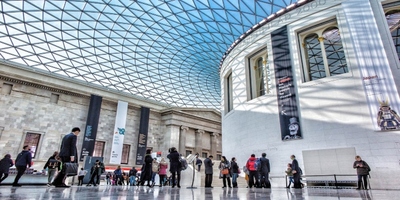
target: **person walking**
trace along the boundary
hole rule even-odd
[[[172,175],[172,187],[173,189],[176,185],[179,189],[181,187],[180,185],[181,173],[182,165],[180,161],[180,155],[175,147],[171,147],[169,150],[169,154],[167,157],[170,161],[170,171]]]
[[[28,150],[30,149],[28,145],[24,145],[26,146],[23,146],[23,150],[18,155],[15,161],[15,165],[17,170],[17,174],[12,185],[15,187],[20,187],[22,186],[18,183],[19,181],[19,180],[26,170],[26,169],[31,167],[32,157],[32,155],[30,151]]]
[[[76,149],[77,137],[80,133],[80,129],[78,127],[74,127],[71,131],[72,132],[64,136],[61,144],[61,148],[59,153],[59,157],[60,157],[62,163],[68,163],[66,162],[76,163],[78,162],[77,155],[77,147]],[[54,180],[52,184],[56,187],[70,187],[65,184],[66,175],[65,168],[63,168],[58,174]]]
[[[151,182],[152,174],[152,165],[153,159],[151,155],[152,152],[151,149],[147,149],[146,152],[146,156],[145,156],[143,169],[141,173],[141,186],[142,184],[142,187],[147,180],[147,186],[150,187],[151,187],[150,182]]]
[[[286,173],[288,178],[289,178],[289,183],[286,187],[286,188],[290,188],[291,183],[295,184],[294,183],[293,175],[292,170],[293,172],[292,168],[292,164],[290,163],[288,163],[287,168],[288,169],[284,172]]]
[[[292,170],[294,182],[294,188],[302,188],[300,179],[301,177],[301,170],[299,166],[298,161],[296,159],[295,155],[291,155],[292,163]]]
[[[168,163],[164,160],[166,159],[162,158],[161,159],[159,166],[159,170],[158,175],[159,173],[160,185],[158,186],[162,187],[164,184],[166,177],[167,173]]]
[[[209,157],[204,160],[205,170],[205,187],[208,188],[212,188],[212,182],[213,172],[213,168],[214,162],[212,162],[213,157],[211,154]]]
[[[257,164],[257,157],[256,159],[255,154],[251,154],[251,155],[246,164],[246,168],[248,169],[249,177],[249,185],[248,183],[249,188],[253,188],[251,187],[255,186],[257,187],[258,183],[258,179]]]
[[[137,171],[135,167],[132,167],[129,172],[129,185],[131,186],[135,186],[136,184],[136,179]]]
[[[85,169],[83,168],[82,167],[78,174],[78,186],[82,186],[83,182],[83,180],[86,174],[87,174],[87,170],[83,170]]]
[[[221,188],[226,188],[226,182],[228,182],[228,187],[231,188],[232,188],[231,184],[230,175],[230,170],[231,166],[229,161],[228,161],[224,155],[223,157],[222,155],[221,160],[219,167],[222,179],[223,179],[223,187]]]
[[[3,159],[0,160],[0,184],[8,177],[9,173],[9,168],[13,166],[14,164],[11,158],[11,156],[10,154],[6,154]]]
[[[43,169],[46,170],[47,167],[48,177],[48,182],[47,186],[51,186],[51,184],[53,180],[54,176],[56,173],[56,172],[60,171],[60,168],[61,164],[56,158],[57,155],[58,157],[58,151],[55,151],[52,156],[49,157]]]
[[[202,161],[199,157],[199,155],[197,152],[196,157],[196,165],[198,169],[199,173],[200,172],[201,166],[203,162]]]
[[[370,171],[370,167],[369,166],[366,162],[362,160],[360,156],[357,155],[355,158],[356,160],[353,164],[353,168],[357,170],[358,182],[358,187],[355,189],[359,190],[362,189],[362,185],[363,185],[363,189],[368,190],[368,176]]]
[[[260,187],[269,188],[271,188],[271,185],[269,179],[270,168],[270,164],[269,159],[266,158],[266,153],[262,153],[262,157],[260,159],[260,166],[257,168],[260,170],[258,170],[260,178]]]
[[[240,170],[238,164],[236,163],[236,159],[234,156],[231,160],[231,166],[232,178],[232,182],[233,188],[237,188],[237,179],[240,172]]]

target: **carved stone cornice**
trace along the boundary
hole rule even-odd
[[[182,129],[180,130],[187,131],[189,130],[189,127],[185,126],[181,126],[180,128]]]

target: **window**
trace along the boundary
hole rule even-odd
[[[222,156],[221,154],[217,154],[217,160],[221,160]]]
[[[192,154],[192,151],[190,150],[186,150],[186,157],[191,154]]]
[[[13,85],[12,84],[4,83],[3,82],[2,91],[1,89],[2,94],[6,95],[10,95],[12,90]]]
[[[208,156],[209,155],[205,152],[202,152],[202,156],[203,158],[207,158]]]
[[[124,144],[123,147],[122,151],[121,164],[128,164],[129,160],[130,146],[129,144]]]
[[[249,91],[248,95],[250,100],[264,95],[266,94],[270,94],[271,92],[270,88],[272,83],[271,81],[268,61],[267,60],[267,53],[266,48],[265,48],[249,56],[248,61],[249,65],[248,70],[248,76],[249,74],[248,80],[249,88],[248,86]]]
[[[226,109],[226,113],[230,112],[233,108],[232,86],[232,73],[233,72],[229,73],[225,80],[226,84],[226,91],[225,89],[226,95],[226,101],[225,105]]]
[[[54,103],[57,104],[59,99],[59,94],[54,94],[53,92],[50,97],[50,103]]]
[[[25,140],[23,146],[28,145],[32,154],[32,158],[36,158],[37,153],[39,145],[40,140],[41,138],[41,134],[37,133],[27,132],[26,135]]]
[[[299,38],[301,39],[303,47],[302,49],[303,55],[303,66],[304,77],[305,81],[312,81],[324,78],[341,74],[348,72],[348,69],[341,39],[339,30],[337,27],[336,20],[332,21],[331,22],[315,26],[318,27],[310,30],[311,31],[299,33]]]
[[[93,157],[103,157],[105,142],[101,141],[95,141],[95,145],[93,155]]]
[[[388,24],[396,50],[399,59],[400,61],[400,10],[394,10],[386,13],[386,17]]]

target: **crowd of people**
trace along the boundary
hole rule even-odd
[[[156,174],[159,176],[159,186],[161,187],[167,184],[180,189],[181,171],[187,168],[187,164],[185,158],[179,153],[175,147],[170,147],[168,157],[169,165],[163,157],[159,160],[153,158],[151,150],[147,150],[144,158],[144,162],[139,172],[134,166],[126,174],[119,165],[113,172],[107,172],[105,178],[107,185],[118,185],[143,186],[154,187]],[[76,142],[80,129],[76,127],[72,129],[71,133],[66,135],[62,140],[60,152],[55,152],[49,158],[44,166],[43,170],[47,170],[48,180],[48,186],[63,187],[70,187],[65,184],[65,180],[67,176],[63,163],[77,163],[77,155]],[[269,175],[271,169],[269,160],[266,156],[266,153],[262,153],[258,159],[255,154],[251,154],[243,169],[248,188],[270,188],[271,186]],[[32,164],[32,154],[28,145],[25,145],[13,163],[10,154],[6,154],[0,161],[0,185],[8,176],[10,167],[15,165],[17,172],[12,186],[20,187],[19,181],[21,177]],[[232,157],[230,161],[223,155],[218,166],[220,180],[222,178],[223,188],[238,188],[237,180],[241,171],[235,157]],[[302,172],[295,155],[290,155],[292,162],[288,164],[285,172],[289,180],[289,184],[285,187],[290,188],[292,182],[294,188],[302,188],[301,178]],[[212,154],[202,161],[197,153],[194,161],[197,168],[192,170],[200,171],[203,163],[205,168],[205,188],[212,188],[214,168],[214,163]],[[358,185],[357,189],[367,189],[370,167],[360,156],[356,156],[353,168],[357,170],[358,180]],[[96,186],[100,184],[101,175],[106,172],[104,164],[97,159],[90,171],[90,180],[87,186]],[[84,177],[89,172],[82,167],[78,174],[78,186],[82,186]],[[171,176],[167,177],[168,168]]]

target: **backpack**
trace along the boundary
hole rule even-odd
[[[255,168],[257,171],[261,171],[262,167],[261,163],[261,159],[259,158],[258,158],[255,163]]]
[[[153,162],[152,165],[152,172],[156,172],[154,173],[159,172],[159,163],[157,162]]]
[[[187,169],[188,165],[186,160],[181,158],[180,157],[180,161],[179,159],[181,165],[181,169],[182,171]]]

